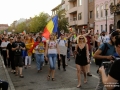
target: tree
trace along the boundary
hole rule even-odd
[[[69,24],[67,20],[67,18],[65,18],[65,11],[63,10],[59,11],[58,12],[58,27],[60,30],[64,30],[64,32],[68,32],[68,28]]]
[[[16,28],[15,32],[20,33],[24,31],[25,29],[26,31],[26,23],[24,22],[20,23],[16,26]]]
[[[8,28],[8,32],[12,32],[12,28],[13,29],[10,25]]]
[[[36,15],[31,21],[30,24],[30,32],[38,32],[43,31],[48,21],[48,19],[49,15],[47,13],[43,13],[43,12],[39,14],[39,16]]]

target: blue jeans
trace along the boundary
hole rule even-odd
[[[44,60],[44,54],[35,54],[37,65],[37,70],[40,70],[43,64]]]
[[[67,58],[70,59],[70,48],[68,48],[67,51]]]
[[[50,69],[55,70],[56,62],[57,58],[57,54],[48,54],[48,57],[50,65]]]

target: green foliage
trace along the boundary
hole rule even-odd
[[[15,32],[19,33],[23,32],[26,28],[26,23],[24,22],[20,23],[16,26],[16,28]]]
[[[12,32],[13,29],[12,26],[9,26],[8,28],[8,32]]]
[[[36,16],[31,20],[30,25],[30,32],[38,32],[43,31],[47,23],[49,15],[45,13],[42,12],[42,14],[41,12],[39,16]]]
[[[63,10],[59,11],[58,12],[58,20],[59,18],[58,23],[58,27],[60,30],[64,30],[64,32],[68,32],[68,28],[69,24],[66,18],[65,17],[65,11]]]

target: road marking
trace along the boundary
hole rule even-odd
[[[92,73],[92,77],[97,78],[95,79],[99,79],[99,77],[93,74]],[[72,69],[77,70],[77,69],[69,65],[67,66],[70,67]]]

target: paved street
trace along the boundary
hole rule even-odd
[[[94,74],[93,77],[88,77],[88,82],[87,84],[83,84],[83,74],[82,77],[82,85],[81,89],[77,88],[76,89],[77,84],[77,80],[75,64],[73,59],[70,59],[72,60],[68,62],[67,71],[63,71],[61,66],[61,70],[59,71],[56,67],[56,72],[55,77],[56,81],[47,81],[47,78],[49,65],[45,65],[43,68],[43,71],[39,73],[37,73],[36,66],[36,62],[34,61],[32,61],[32,65],[31,68],[25,69],[23,69],[23,72],[25,77],[22,79],[17,76],[13,75],[15,74],[10,73],[10,69],[8,69],[8,71],[12,80],[13,83],[15,87],[15,90],[94,90],[97,83],[98,79],[96,72],[97,68],[93,62],[91,65],[91,73]]]

